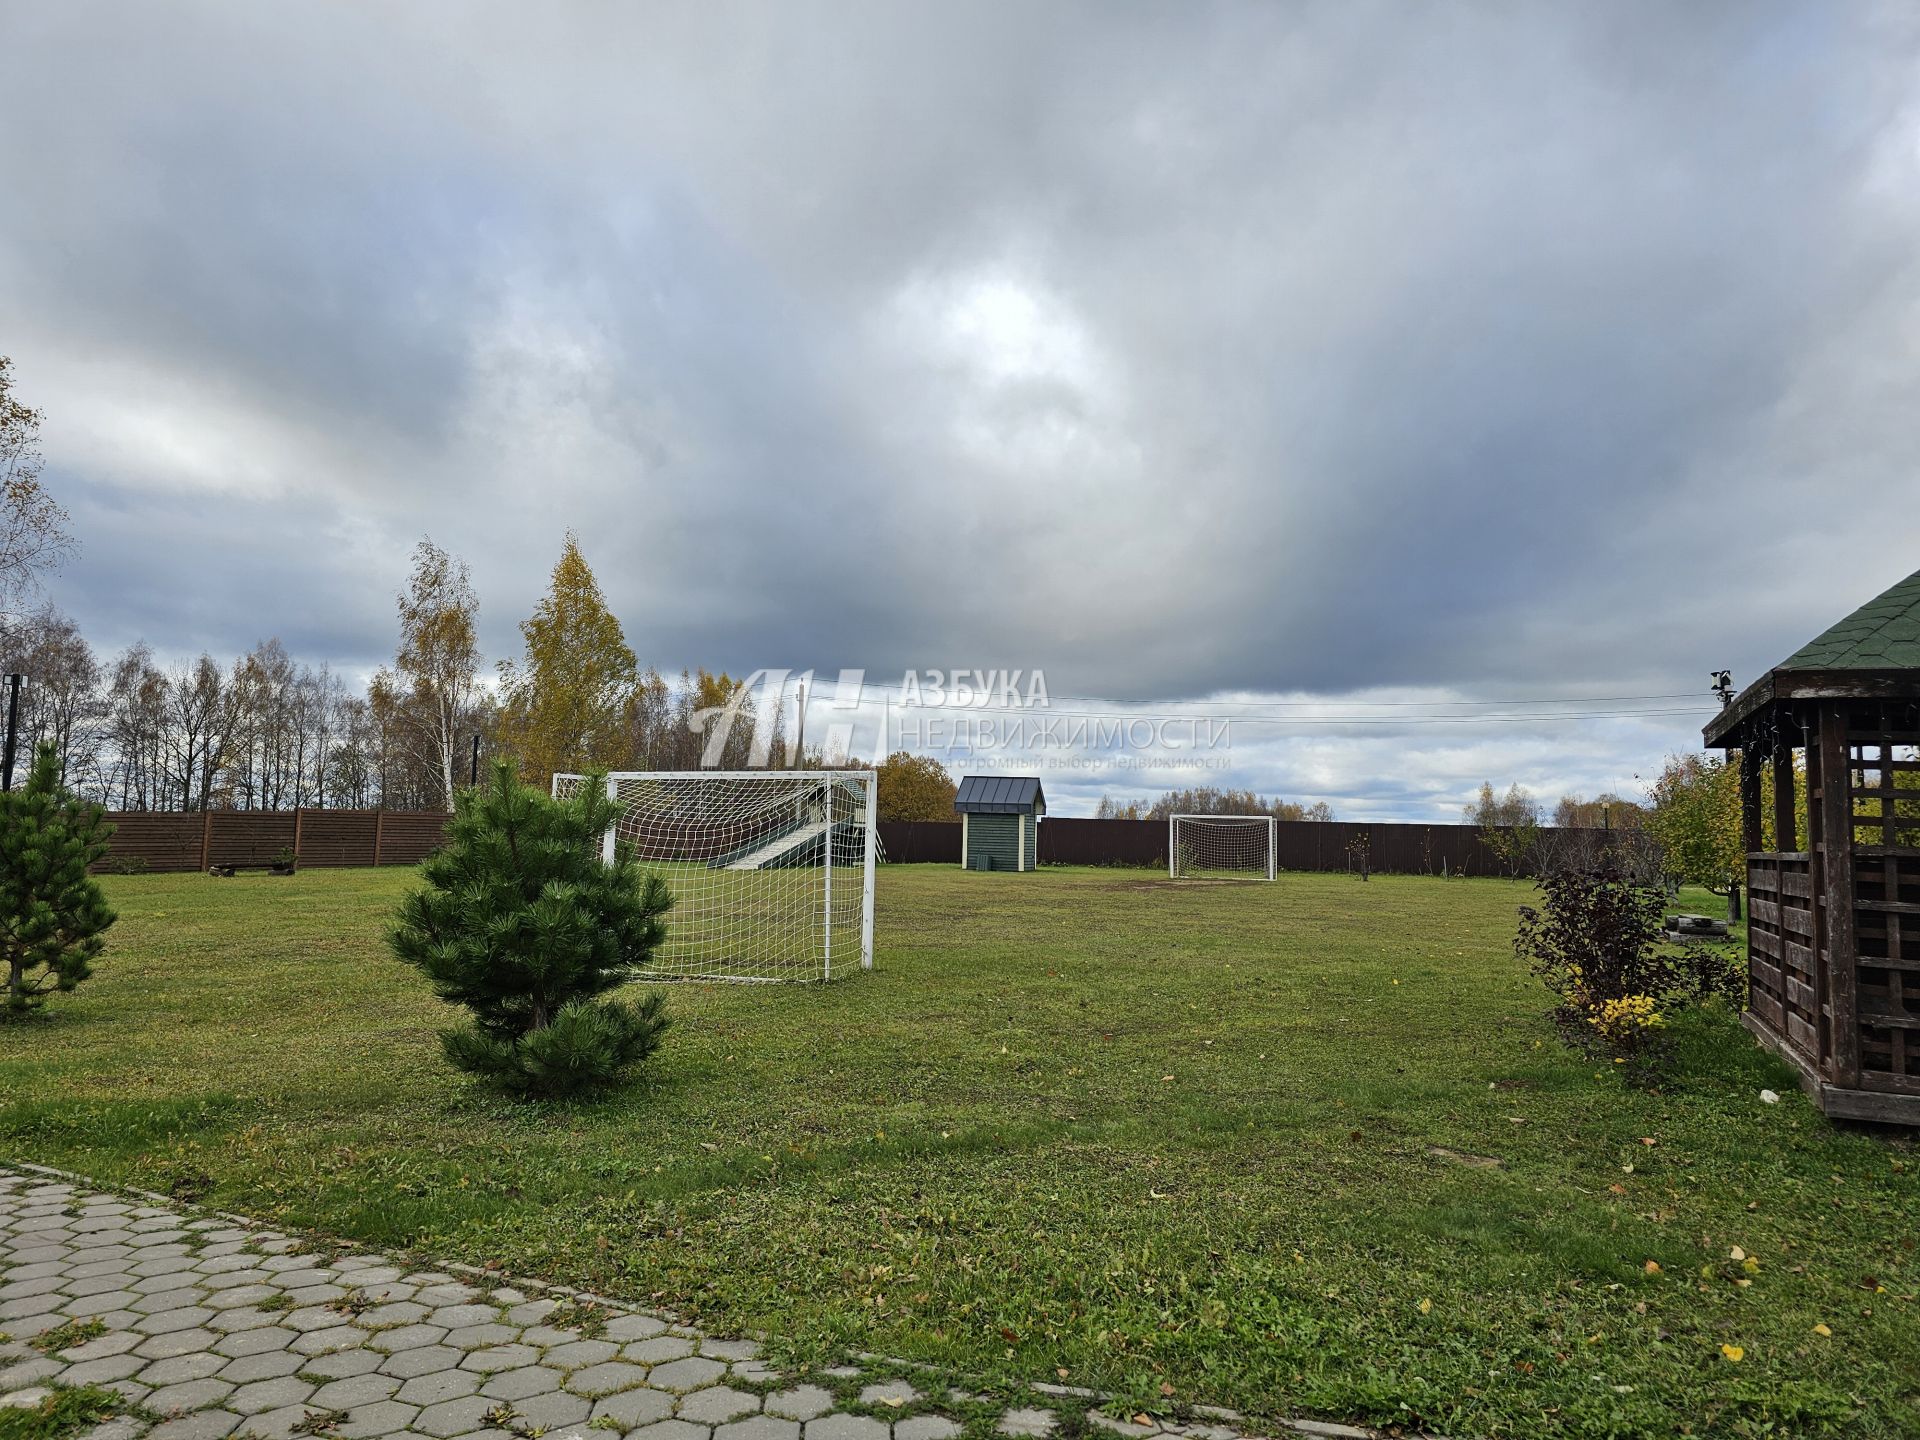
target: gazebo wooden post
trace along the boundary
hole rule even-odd
[[[1763,757],[1757,748],[1749,744],[1740,749],[1739,776],[1742,828],[1742,850],[1748,858],[1763,850],[1761,784],[1762,779]]]
[[[1774,816],[1775,820],[1775,850],[1783,854],[1801,851],[1796,812],[1794,749],[1792,734],[1783,721],[1776,732],[1772,752]]]
[[[1843,704],[1828,702],[1819,706],[1817,738],[1821,773],[1821,846],[1820,886],[1824,914],[1826,999],[1830,1020],[1834,1084],[1852,1089],[1860,1084],[1859,1030],[1856,1021],[1857,971],[1853,852],[1847,712]]]

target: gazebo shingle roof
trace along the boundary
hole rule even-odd
[[[1835,624],[1774,668],[1778,670],[1807,670],[1920,668],[1920,571],[1916,572]]]

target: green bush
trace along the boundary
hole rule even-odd
[[[656,1049],[666,1022],[660,993],[631,1004],[601,997],[640,976],[663,937],[671,897],[657,876],[639,870],[624,846],[611,867],[601,860],[601,837],[619,813],[602,784],[588,783],[564,802],[519,784],[512,765],[496,764],[489,784],[459,794],[447,844],[423,865],[424,885],[405,899],[389,941],[398,958],[428,975],[439,998],[472,1011],[472,1022],[442,1032],[443,1051],[454,1065],[520,1094],[559,1096],[608,1083]]]
[[[1558,998],[1550,1017],[1567,1042],[1584,1053],[1609,1059],[1626,1068],[1633,1079],[1645,1081],[1657,1075],[1671,1051],[1667,1034],[1673,1010],[1716,994],[1737,1004],[1745,990],[1741,964],[1724,949],[1694,943],[1674,948],[1664,941],[1665,889],[1642,882],[1609,861],[1595,867],[1558,869],[1540,882],[1546,900],[1542,907],[1522,906],[1515,950]]]
[[[0,962],[5,988],[0,998],[0,1017],[20,1018],[42,1007],[50,990],[71,991],[90,975],[92,963],[104,951],[104,933],[117,918],[87,869],[105,855],[113,828],[101,807],[80,801],[60,785],[58,755],[50,743],[39,746],[24,787],[0,794]]]

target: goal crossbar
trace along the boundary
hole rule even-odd
[[[750,982],[827,980],[854,967],[871,968],[877,831],[877,777],[875,771],[614,771],[604,776],[608,794],[621,809],[602,841],[602,859],[611,864],[623,851],[661,877],[674,897],[663,941],[641,979]],[[576,793],[586,776],[558,773],[551,787],[556,799]]]
[[[1277,817],[1260,815],[1174,814],[1168,818],[1168,856],[1169,878],[1207,874],[1234,875],[1273,880],[1277,878]]]

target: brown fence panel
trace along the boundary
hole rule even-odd
[[[121,812],[109,815],[117,827],[108,857],[96,869],[139,868],[159,872],[196,870],[208,864],[266,865],[283,849],[294,849],[301,864],[318,867],[417,864],[444,842],[449,817],[445,812],[301,809],[297,811]],[[1372,871],[1380,873],[1502,875],[1506,870],[1472,825],[1282,821],[1276,823],[1276,860],[1280,870],[1328,872],[1356,869],[1363,845]],[[1039,825],[1039,860],[1041,864],[1164,867],[1167,862],[1167,822],[1048,817]],[[961,827],[957,821],[878,822],[883,855],[891,863],[959,864]],[[1572,831],[1598,840],[1610,832]]]
[[[271,863],[280,851],[292,851],[296,838],[296,814],[290,811],[212,811],[207,860],[210,865],[260,866]]]
[[[106,858],[93,868],[99,870],[193,871],[209,865],[265,866],[283,850],[293,850],[302,866],[330,867],[417,863],[444,841],[448,814],[439,812],[301,809],[293,811],[109,812],[116,829]]]
[[[884,858],[890,863],[940,863],[957,865],[961,858],[961,824],[957,821],[879,821],[877,827]]]
[[[374,841],[379,820],[376,811],[368,809],[344,810],[304,809],[298,812],[299,826],[298,860],[302,866],[325,867],[366,866],[374,863]]]
[[[109,815],[116,827],[107,859],[95,866],[95,870],[136,869],[155,871],[195,870],[201,867],[204,816],[171,812],[128,812]]]
[[[1039,825],[1038,858],[1041,864],[1167,866],[1167,821],[1084,819],[1048,816]]]
[[[444,843],[450,815],[439,811],[386,811],[381,816],[378,853],[375,864],[417,864]]]

